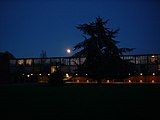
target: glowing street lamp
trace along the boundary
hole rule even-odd
[[[67,73],[66,72],[66,77],[69,78],[69,74]]]
[[[150,57],[154,58],[156,56],[153,55]]]

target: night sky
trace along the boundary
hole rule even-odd
[[[94,21],[96,16],[100,16],[106,19],[110,19],[109,26],[114,29],[116,28],[120,28],[120,31],[116,39],[120,41],[119,47],[126,47],[137,48],[129,54],[157,53],[160,53],[160,0],[67,0],[39,0],[1,0],[0,3],[0,51],[7,51],[11,52],[14,56],[19,57],[39,57],[42,50],[46,51],[48,57],[61,56],[67,56],[66,51],[67,48],[72,48],[77,43],[83,40],[83,38],[80,31],[79,31],[74,27],[78,24],[86,23],[90,21]]]

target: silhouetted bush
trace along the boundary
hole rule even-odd
[[[10,77],[11,79],[9,68],[9,60],[15,57],[11,54],[12,53],[5,51],[7,52],[0,52],[0,84],[1,84],[5,83],[4,84],[8,83],[6,84],[11,83]]]
[[[48,83],[51,85],[63,85],[64,84],[63,77],[64,79],[63,74],[60,70],[58,70],[56,71],[50,75],[50,78]]]

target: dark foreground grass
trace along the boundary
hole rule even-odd
[[[119,85],[114,84],[97,86],[95,85],[89,85],[71,84],[73,85],[55,86],[33,85],[6,85],[0,86],[0,119],[3,120],[20,119],[33,120],[37,119],[41,120],[42,119],[46,120],[51,119],[49,120],[66,119],[97,119],[101,120],[104,119],[108,120],[115,119],[133,119],[137,120],[142,119],[148,119],[159,118],[160,108],[160,84],[131,84]]]

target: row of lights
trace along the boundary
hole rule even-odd
[[[33,76],[33,72],[32,74],[27,74],[27,77]],[[66,72],[66,77],[69,78],[69,74],[67,73]],[[38,74],[40,76],[43,74],[40,74],[42,73]],[[26,74],[21,74],[24,76]],[[50,74],[46,74],[49,76],[50,76]],[[89,74],[84,74],[87,76]],[[78,74],[75,75],[78,76]]]
[[[131,83],[132,82],[129,78],[128,82]],[[154,83],[156,81],[153,80],[150,82]],[[144,73],[140,73],[140,76],[144,75],[142,74]],[[155,73],[152,73],[153,76],[155,76]],[[144,81],[140,80],[140,84],[141,83]],[[131,75],[129,72],[129,77]]]
[[[69,77],[69,75],[70,74],[66,73],[66,77]],[[31,76],[29,75],[33,76],[33,74],[29,74],[26,76]],[[140,73],[141,77],[143,74],[144,73]],[[155,73],[152,73],[153,76],[155,76]],[[129,77],[131,75],[129,72]],[[41,76],[43,74],[38,74]],[[51,74],[46,74],[49,76]],[[89,74],[84,74],[87,76]],[[78,76],[78,74],[75,75]],[[25,75],[24,73],[23,75]]]
[[[144,73],[140,73],[140,76],[144,75],[142,74]],[[152,73],[153,76],[155,76],[155,73]],[[131,74],[132,73],[129,73],[129,77]]]
[[[69,76],[69,74],[67,72],[66,75],[67,79]],[[89,74],[84,74],[87,76]],[[77,76],[78,76],[77,72],[76,75]]]
[[[141,80],[138,82],[142,83],[144,81]],[[153,80],[150,82],[154,83],[156,81]],[[132,81],[130,80],[127,82],[132,83]]]
[[[28,74],[27,77],[33,76],[33,72],[32,74]],[[66,72],[66,77],[69,78],[69,74],[67,73]],[[143,74],[144,73],[140,73],[141,77]],[[155,73],[152,73],[153,76],[155,76]],[[129,77],[131,75],[129,72]],[[49,76],[50,76],[50,74],[46,74]],[[84,74],[87,76],[89,74]],[[40,77],[42,74],[39,74]],[[75,75],[78,76],[78,74]],[[24,73],[23,75],[25,75]]]
[[[85,75],[87,76],[89,74],[86,73]],[[75,75],[78,76],[78,74]]]
[[[144,75],[142,74],[144,73],[140,73],[140,76]],[[155,76],[155,73],[152,73],[153,76]],[[131,73],[129,73],[129,75],[130,77]],[[89,74],[84,74],[87,76]],[[68,75],[68,73],[65,74]],[[78,76],[78,74],[75,75]]]
[[[32,74],[27,74],[26,76],[28,77],[33,76],[33,72]],[[21,74],[24,76],[26,74]],[[43,74],[38,74],[40,76]],[[49,76],[50,76],[50,74],[46,74]]]
[[[110,83],[110,81],[108,79],[106,83]],[[128,83],[132,83],[131,79],[130,81],[129,79]],[[75,82],[79,83],[81,81],[78,80]],[[154,83],[156,81],[153,80],[150,82]],[[141,80],[138,82],[143,83],[143,81]],[[89,80],[85,81],[88,83],[89,83]]]
[[[132,81],[130,80],[127,81],[130,83],[132,83]],[[144,81],[140,80],[139,82],[142,83]],[[154,83],[156,81],[152,80],[151,82]],[[109,79],[108,81],[107,79],[107,83],[110,83]]]
[[[81,81],[78,80],[75,82],[79,83]],[[89,80],[88,80],[85,82],[89,83]]]

